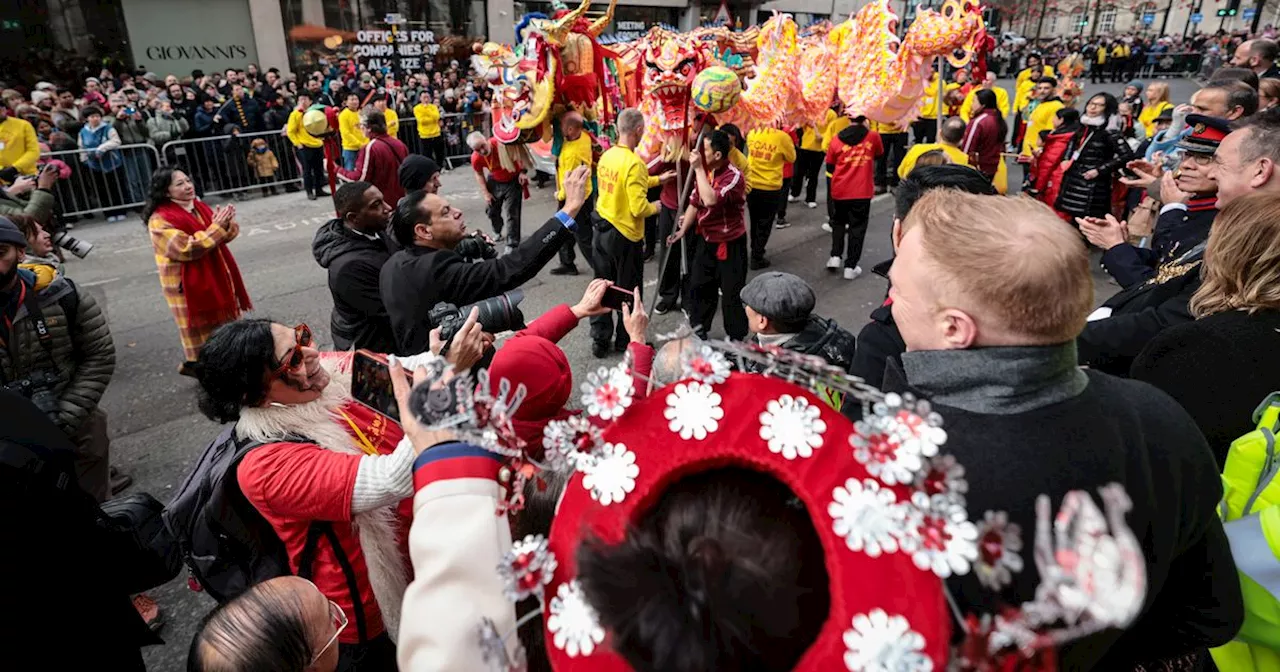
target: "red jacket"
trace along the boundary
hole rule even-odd
[[[1067,150],[1075,129],[1064,132],[1051,131],[1045,134],[1042,144],[1041,152],[1032,165],[1033,184],[1037,194],[1036,198],[1053,208],[1061,188],[1062,178],[1068,166],[1065,160]]]
[[[962,149],[968,155],[970,164],[989,177],[994,177],[999,165],[1003,143],[1000,131],[1000,126],[997,116],[998,112],[993,110],[984,110],[969,123]]]
[[[366,181],[377,187],[382,193],[385,201],[393,208],[406,193],[399,182],[398,171],[401,163],[409,153],[404,144],[396,138],[384,134],[371,137],[369,143],[358,151],[355,170],[348,171],[339,166],[336,172],[344,179],[350,181]]]

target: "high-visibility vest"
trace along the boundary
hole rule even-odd
[[[1253,414],[1257,428],[1235,440],[1231,445],[1222,475],[1224,494],[1219,510],[1238,570],[1245,607],[1245,624],[1234,640],[1210,651],[1218,668],[1235,672],[1280,672],[1280,477],[1280,448],[1277,444],[1277,436],[1280,432],[1280,392],[1273,392]]]

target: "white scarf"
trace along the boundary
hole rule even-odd
[[[365,454],[354,444],[343,420],[335,413],[349,399],[350,373],[339,373],[326,365],[330,380],[321,397],[307,404],[257,407],[242,409],[236,428],[237,437],[265,443],[279,442],[292,435],[309,438],[322,448],[336,452],[359,455]],[[370,583],[388,634],[393,641],[397,639],[403,598],[408,582],[406,563],[398,541],[399,519],[395,505],[354,515],[351,527],[357,532],[367,567]]]

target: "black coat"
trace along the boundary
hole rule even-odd
[[[151,587],[124,585],[136,557],[129,555],[131,539],[99,526],[96,501],[73,483],[68,491],[59,491],[37,476],[0,461],[0,507],[7,513],[2,524],[5,552],[0,555],[0,592],[7,607],[0,616],[0,624],[6,639],[6,658],[17,668],[57,670],[146,670],[139,648],[163,642],[147,628],[130,601],[130,592]],[[0,387],[0,442],[11,442],[43,455],[74,475],[73,461],[76,450],[65,433],[26,399]]]
[[[331,316],[331,331],[336,350],[366,349],[382,353],[395,352],[395,340],[390,321],[379,291],[380,270],[392,254],[384,233],[372,239],[350,230],[340,219],[334,219],[318,229],[313,241],[313,254],[320,266],[327,269],[329,286],[334,305]]]
[[[812,314],[803,329],[781,345],[785,349],[804,354],[821,357],[830,364],[848,371],[852,365],[855,352],[855,337],[832,320]]]
[[[575,233],[554,216],[507,255],[473,264],[451,250],[415,246],[395,253],[381,269],[380,292],[389,315],[397,346],[394,354],[407,355],[420,354],[428,349],[430,332],[433,327],[428,318],[431,308],[442,301],[461,307],[512,290],[533,278],[558,252],[565,240],[573,238]]]
[[[1159,267],[1173,262],[1180,256],[1206,240],[1217,211],[1211,207],[1197,207],[1197,209],[1171,209],[1159,215],[1153,233],[1151,248],[1139,248],[1125,243],[1105,251],[1101,260],[1105,269],[1124,289],[1156,277]]]
[[[1098,127],[1082,126],[1071,138],[1063,160],[1070,158],[1078,151],[1079,155],[1064,173],[1060,193],[1054,207],[1075,217],[1091,216],[1100,217],[1111,211],[1112,184],[1115,172],[1133,158],[1132,151],[1119,135]],[[1091,180],[1085,178],[1083,174],[1092,169],[1098,170],[1099,176]]]
[[[1001,603],[1021,604],[1034,598],[1039,579],[1033,558],[1036,496],[1047,493],[1056,511],[1068,490],[1085,490],[1098,501],[1097,488],[1113,482],[1123,485],[1134,505],[1125,518],[1141,545],[1147,568],[1147,595],[1142,613],[1128,631],[1107,630],[1060,650],[1060,670],[1131,670],[1138,664],[1171,658],[1223,644],[1235,635],[1244,619],[1239,581],[1225,534],[1215,510],[1223,491],[1212,455],[1190,417],[1168,396],[1145,384],[1089,370],[1087,387],[1077,396],[1022,412],[1002,414],[963,411],[931,400],[944,420],[948,438],[942,449],[962,464],[968,484],[966,499],[970,520],[981,521],[986,511],[1004,511],[1021,529],[1023,568],[998,595],[983,588],[974,572],[946,581],[962,610],[990,613]],[[931,391],[909,388],[900,368],[892,364],[886,373],[886,391],[912,391],[928,399]]]
[[[1125,289],[1104,302],[1103,306],[1113,309],[1110,317],[1089,322],[1077,340],[1080,364],[1121,376],[1127,376],[1133,361],[1150,341],[1163,330],[1193,320],[1187,304],[1201,283],[1200,269],[1203,259],[1203,250],[1193,249],[1157,270],[1155,276]]]
[[[901,355],[906,349],[905,343],[895,323],[892,312],[891,304],[887,301],[870,313],[871,321],[863,327],[857,337],[857,349],[849,372],[871,385],[878,388],[882,385],[886,366],[891,359],[901,365]]]
[[[1133,378],[1151,383],[1168,393],[1186,409],[1204,434],[1220,465],[1224,465],[1230,442],[1257,427],[1251,415],[1268,394],[1280,389],[1280,359],[1274,355],[1280,351],[1280,311],[1264,310],[1252,314],[1242,311],[1223,312],[1165,330],[1153,339],[1134,362],[1131,372]]]

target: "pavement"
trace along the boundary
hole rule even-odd
[[[147,491],[166,502],[219,428],[196,410],[196,382],[177,373],[182,357],[177,331],[161,293],[151,246],[143,223],[136,217],[120,223],[80,222],[71,234],[96,245],[86,260],[68,259],[67,274],[104,304],[118,353],[115,376],[101,403],[109,417],[113,464],[136,479],[130,491]],[[333,216],[329,200],[308,201],[301,193],[262,198],[254,197],[236,203],[243,233],[231,245],[256,308],[252,315],[291,324],[306,322],[322,347],[331,346],[329,327],[331,302],[326,275],[312,257],[311,244],[315,229]],[[792,202],[787,216],[793,227],[774,231],[768,247],[773,269],[793,272],[812,284],[818,299],[816,313],[835,319],[855,334],[886,295],[886,281],[870,273],[871,266],[889,257],[893,201],[885,195],[874,200],[862,265],[866,272],[852,283],[826,271],[830,236],[821,229],[825,213],[825,195],[820,194],[817,210]],[[199,620],[215,605],[211,599],[188,590],[184,576],[151,592],[168,616],[162,635],[168,643],[143,651],[149,670],[166,672],[185,669],[186,652]],[[554,261],[526,286],[523,311],[529,321],[557,304],[577,302],[590,276],[555,277],[546,272],[558,262]],[[441,194],[463,211],[470,228],[488,230],[483,204],[469,171],[455,170],[442,176]],[[592,359],[586,324],[560,342],[579,380],[596,367],[618,361]],[[524,205],[524,231],[530,233],[555,212],[553,188],[535,189]],[[652,319],[651,334],[669,333],[678,327],[682,318],[678,311]],[[1186,101],[1197,86],[1188,80],[1171,80],[1174,101]],[[657,275],[656,262],[645,267],[645,300],[653,305]],[[1099,271],[1096,275],[1099,300],[1116,290]],[[1103,89],[1117,94],[1122,85],[1085,86],[1089,94]],[[1010,182],[1017,182],[1020,171],[1014,166]],[[724,336],[717,322],[711,335]]]

